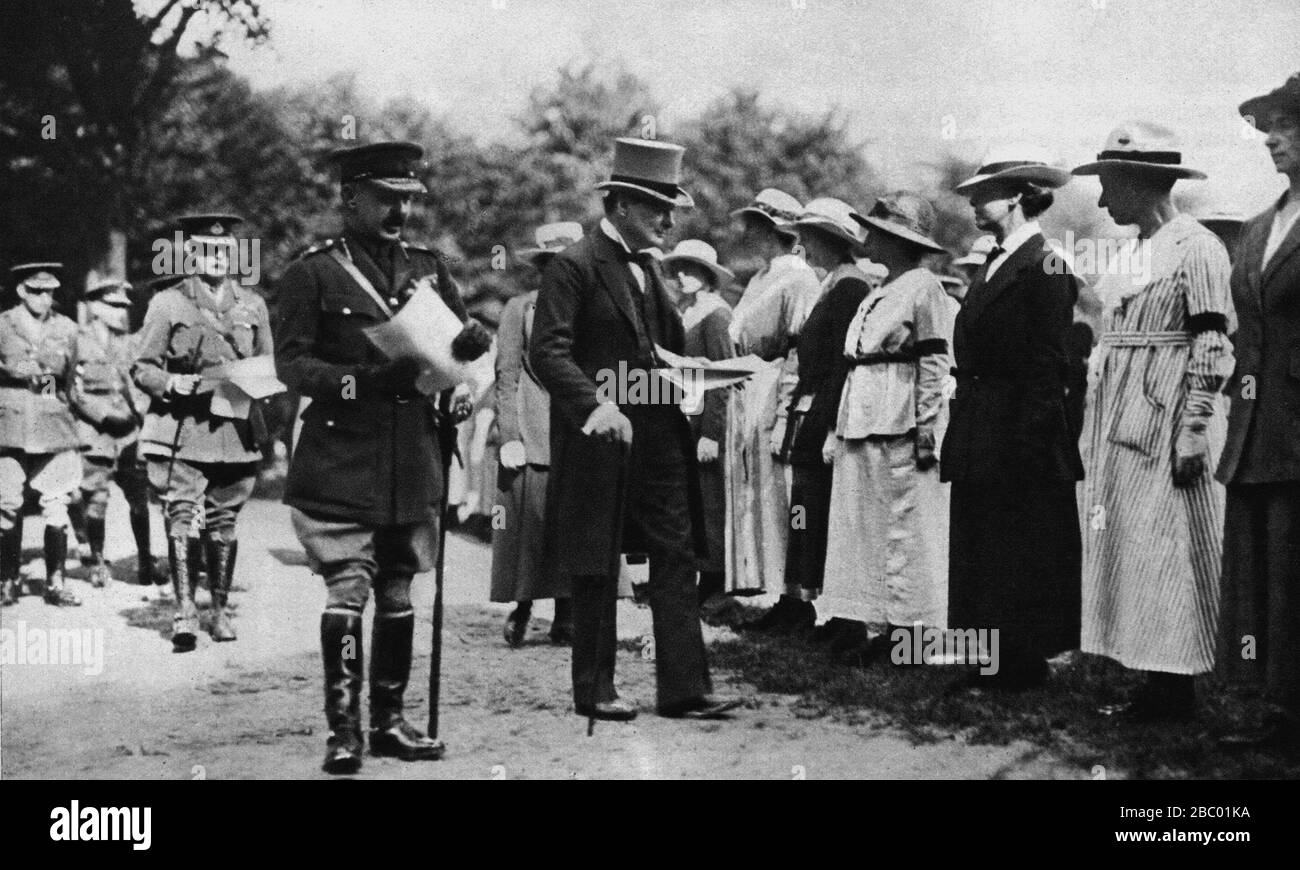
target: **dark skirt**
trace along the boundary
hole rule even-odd
[[[1234,484],[1227,487],[1224,542],[1219,667],[1225,680],[1264,689],[1266,697],[1287,709],[1293,715],[1300,715],[1300,483],[1294,482],[1256,484]]]
[[[998,629],[1000,649],[1027,657],[1044,658],[1079,647],[1081,600],[1081,537],[1074,481],[1049,482],[1033,487],[1017,487],[955,481],[951,484],[949,556],[949,627],[956,629]]]
[[[495,506],[492,512],[492,555],[490,601],[500,603],[569,597],[568,580],[544,565],[544,523],[548,469],[527,464],[520,470],[499,469]]]
[[[725,526],[726,514],[724,468],[721,455],[717,461],[698,464],[698,474],[708,555],[697,560],[697,570],[704,572],[721,572],[725,570]]]
[[[832,466],[819,461],[815,463],[792,463],[792,474],[790,508],[790,525],[785,572],[785,582],[787,589],[797,586],[810,595],[820,592],[823,586],[832,483]]]

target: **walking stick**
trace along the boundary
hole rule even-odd
[[[444,577],[444,563],[450,464],[455,449],[457,426],[453,418],[451,406],[451,391],[445,391],[439,400],[438,431],[442,477],[442,490],[438,504],[438,540],[435,564],[435,593],[432,620],[432,635],[429,683],[429,716],[427,732],[430,738],[438,739],[440,699]]]

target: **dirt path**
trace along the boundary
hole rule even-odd
[[[32,596],[0,612],[0,626],[14,643],[39,629],[68,628],[90,633],[104,644],[102,670],[75,664],[6,664],[0,668],[0,776],[19,778],[327,778],[317,770],[325,736],[316,628],[324,589],[304,566],[283,505],[254,500],[245,511],[236,599],[238,643],[214,645],[203,635],[194,654],[172,655],[169,642],[170,612],[141,601],[138,588],[120,582],[103,591],[76,584],[86,606],[74,609],[51,609]],[[367,759],[362,778],[935,778],[1046,777],[1085,778],[1088,772],[1055,759],[1028,744],[972,747],[957,739],[916,746],[891,728],[798,717],[793,698],[759,694],[729,722],[699,723],[665,720],[645,713],[633,724],[598,723],[593,737],[568,705],[569,655],[545,641],[550,608],[539,603],[528,643],[519,651],[506,648],[499,635],[506,608],[487,604],[488,548],[453,535],[448,548],[448,607],[444,640],[442,735],[450,747],[447,759],[434,765]],[[425,723],[432,576],[416,582],[417,658],[408,702],[413,722]],[[647,707],[653,700],[653,664],[633,651],[619,652],[620,692]],[[651,630],[648,611],[620,601],[620,636],[633,641]],[[131,551],[124,514],[110,514],[110,558]],[[717,675],[720,688],[754,694],[723,674]],[[731,635],[726,629],[706,629],[709,640]]]

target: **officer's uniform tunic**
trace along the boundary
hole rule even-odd
[[[134,382],[152,398],[140,436],[140,454],[147,459],[149,481],[163,501],[171,537],[188,536],[193,525],[202,524],[214,536],[233,541],[236,516],[253,491],[260,456],[250,421],[217,417],[210,412],[211,393],[185,396],[167,394],[167,383],[174,374],[202,374],[226,362],[273,353],[267,305],[257,293],[228,279],[225,303],[217,307],[198,291],[199,277],[190,277],[153,297],[139,339],[138,357],[133,368]]]

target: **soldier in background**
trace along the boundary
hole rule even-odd
[[[456,431],[446,423],[462,421],[470,409],[467,390],[462,401],[451,401],[449,420],[423,385],[420,365],[414,358],[388,360],[363,333],[366,328],[389,321],[421,284],[431,287],[465,326],[452,343],[452,354],[462,362],[479,358],[492,343],[484,327],[468,318],[460,293],[441,254],[401,240],[414,195],[428,192],[413,170],[424,150],[412,143],[385,142],[340,149],[332,155],[340,170],[343,233],[311,248],[289,267],[278,284],[277,369],[285,384],[311,401],[304,412],[285,488],[294,528],[312,568],[326,583],[326,602],[319,627],[325,679],[325,711],[331,732],[322,769],[331,774],[353,774],[362,764],[360,697],[363,679],[362,615],[373,590],[376,603],[370,648],[370,752],[411,762],[442,758],[445,746],[408,722],[403,715],[405,690],[409,681],[415,618],[409,594],[414,574],[431,569],[437,553],[444,463]]]
[[[140,454],[146,458],[150,485],[162,500],[169,544],[169,574],[178,605],[173,621],[173,649],[179,653],[194,650],[199,622],[194,596],[198,575],[190,569],[190,548],[199,544],[200,529],[208,536],[202,543],[213,610],[210,634],[215,642],[236,640],[227,609],[237,555],[236,518],[253,491],[260,457],[252,419],[225,418],[212,413],[212,396],[203,386],[204,373],[231,361],[272,353],[272,344],[267,307],[259,295],[228,277],[234,245],[232,230],[242,219],[232,214],[183,216],[178,222],[187,246],[200,263],[200,271],[161,291],[151,300],[138,342],[138,357],[131,372],[137,385],[152,397],[140,436]]]
[[[0,581],[0,601],[12,605],[20,593],[21,515],[26,485],[38,492],[44,521],[45,603],[74,607],[82,602],[65,586],[64,565],[67,553],[68,503],[81,478],[76,422],[66,399],[71,371],[70,352],[77,329],[75,322],[53,311],[53,291],[61,285],[57,274],[63,267],[58,263],[31,263],[13,267],[20,304],[0,314]]]
[[[73,373],[70,402],[79,419],[78,426],[84,449],[81,487],[85,509],[86,535],[91,553],[91,585],[100,589],[112,579],[104,555],[109,482],[116,482],[126,497],[132,531],[137,546],[139,583],[148,586],[166,581],[160,576],[150,550],[149,497],[146,470],[138,455],[138,436],[146,400],[131,381],[130,370],[135,360],[135,339],[129,332],[130,308],[129,285],[117,280],[106,280],[85,291],[89,321],[79,330],[73,348]]]

